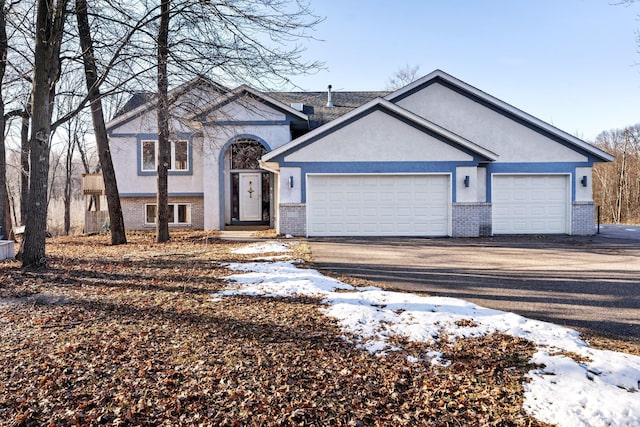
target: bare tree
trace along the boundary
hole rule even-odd
[[[5,126],[5,112],[4,101],[2,93],[2,87],[6,68],[8,45],[5,15],[5,0],[0,0],[0,238],[4,238],[5,234],[10,239],[12,229],[11,224],[11,216],[6,214],[9,210],[9,200],[7,188],[6,161]]]
[[[169,241],[168,190],[168,172],[170,159],[169,120],[168,79],[167,68],[169,56],[169,42],[170,0],[160,0],[160,22],[158,30],[157,49],[157,79],[158,99],[157,110],[158,144],[157,189],[157,210],[156,233],[156,241],[160,243]]]
[[[60,75],[60,52],[63,35],[63,28],[67,14],[67,0],[38,0],[36,10],[35,54],[34,59],[31,126],[30,149],[30,164],[31,168],[27,218],[24,237],[20,253],[23,267],[37,267],[46,265],[45,242],[46,237],[47,197],[51,127],[52,102],[55,92],[55,87]]]
[[[76,150],[80,151],[82,145],[79,141],[86,136],[87,130],[86,122],[84,124],[83,116],[79,115],[73,119],[66,123],[64,127],[66,131],[64,154],[64,181],[63,186],[64,220],[63,231],[65,235],[69,235],[71,227],[71,205],[73,197],[74,168],[74,159]],[[84,158],[84,153],[80,152],[80,157]]]
[[[31,95],[31,81],[33,65],[33,43],[35,23],[33,17],[34,1],[13,1],[5,4],[4,17],[6,21],[7,50],[5,79],[2,89],[3,100],[6,108],[5,121],[7,125],[7,134],[11,134],[11,119],[20,117],[24,126],[21,136],[23,151],[22,164],[26,174],[19,176],[22,185],[20,208],[21,223],[24,224],[26,215],[28,191],[29,157],[29,99]]]
[[[616,156],[613,162],[594,165],[594,199],[601,208],[604,221],[616,223],[640,223],[640,124],[622,129],[617,129],[601,133],[596,139],[595,145]]]
[[[27,114],[21,118],[21,130],[20,134],[21,150],[20,162],[21,168],[20,181],[21,185],[20,194],[20,219],[23,226],[26,222],[29,188],[30,165],[29,161],[30,153],[29,144],[30,114],[31,109],[29,104],[27,108]]]
[[[386,90],[393,91],[405,86],[415,81],[418,77],[419,66],[409,66],[407,63],[405,66],[398,69],[389,79],[386,86]]]
[[[104,117],[100,87],[95,59],[92,36],[88,18],[87,4],[86,0],[76,0],[76,13],[80,43],[82,52],[86,83],[90,102],[92,119],[98,152],[105,188],[109,213],[111,240],[112,245],[127,244],[126,236],[115,172],[113,166]]]
[[[317,62],[306,62],[301,59],[303,48],[299,41],[309,38],[308,34],[321,19],[313,14],[308,4],[301,0],[249,0],[210,2],[195,0],[174,0],[166,3],[170,8],[161,10],[161,21],[158,34],[163,37],[168,29],[166,57],[167,70],[158,71],[158,76],[174,77],[174,83],[200,76],[208,76],[223,84],[245,83],[260,88],[290,85],[290,76],[317,70],[322,65]],[[169,136],[170,129],[165,128],[164,105],[163,87],[158,85],[158,121],[159,145],[163,144]],[[158,199],[158,224],[163,223],[164,197],[164,177],[160,178],[165,156],[160,148]],[[164,66],[161,51],[165,40],[161,37],[157,39],[159,66]],[[163,28],[162,16],[167,16],[167,29]],[[163,241],[165,236],[158,234],[157,241]],[[197,104],[183,108],[199,109]],[[168,100],[167,109],[171,108],[172,100]],[[164,232],[164,223],[158,230]]]
[[[207,76],[222,82],[248,83],[258,87],[289,85],[290,76],[319,68],[319,63],[302,61],[300,40],[310,38],[308,32],[319,20],[301,0],[240,0],[232,2],[205,2],[198,0],[168,0],[160,4],[143,2],[133,4],[123,0],[98,1],[90,6],[96,11],[84,14],[86,24],[79,24],[77,33],[65,26],[68,0],[39,0],[35,2],[13,2],[23,8],[14,25],[22,45],[13,44],[16,37],[11,37],[14,55],[18,60],[11,64],[15,87],[29,85],[31,94],[30,101],[21,103],[22,133],[25,141],[29,135],[29,144],[23,144],[21,160],[23,172],[21,206],[21,217],[27,228],[20,253],[24,265],[41,265],[46,262],[44,246],[48,165],[51,134],[61,125],[90,105],[93,119],[104,115],[98,101],[132,89],[149,89],[154,81],[159,94],[154,101],[162,103],[163,86],[168,88],[198,76]],[[61,45],[80,39],[82,60],[88,90],[84,96],[76,90],[55,92],[61,72],[79,73],[77,58],[74,52],[65,55],[65,64],[60,59]],[[107,160],[102,156],[109,151],[106,133],[96,129],[98,149],[109,204],[116,206],[119,201],[115,175],[111,179]],[[111,224],[113,244],[126,242],[121,214],[110,214],[120,225]],[[57,97],[68,97],[74,100],[74,105],[64,112]],[[172,129],[168,126],[165,132],[159,124],[160,140],[170,140]],[[159,165],[170,164],[170,155],[163,150]],[[78,10],[88,9],[86,0],[79,0],[76,4]],[[166,111],[170,114],[173,100],[166,97]],[[122,229],[122,239],[114,238],[113,230]],[[160,61],[160,48],[165,46],[165,59]],[[159,36],[166,33],[166,43]],[[44,125],[44,117],[49,117],[49,123]],[[166,70],[162,72],[161,63],[166,64]],[[157,79],[164,74],[165,82]],[[27,42],[35,36],[35,43]]]

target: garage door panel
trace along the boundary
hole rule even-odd
[[[517,176],[497,175],[493,177],[492,202],[493,228],[494,234],[567,234],[569,229],[568,209],[569,205],[569,180],[567,175],[533,175]]]
[[[450,198],[449,175],[418,175],[414,176],[374,175],[332,175],[330,176],[309,176],[307,182],[307,216],[309,235],[321,236],[338,235],[355,235],[442,236],[449,235]]]

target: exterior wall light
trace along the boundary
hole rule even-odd
[[[464,181],[464,185],[465,187],[469,187],[470,183],[470,178],[469,176],[465,176]]]
[[[288,181],[288,186],[291,190],[294,186],[294,178],[293,176],[289,176]]]
[[[588,183],[587,185],[587,176],[583,176],[581,180],[581,183],[583,187],[587,187]]]

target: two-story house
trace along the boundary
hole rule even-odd
[[[172,91],[171,154],[169,193],[171,227],[222,230],[232,225],[269,225],[282,234],[317,236],[359,235],[384,236],[477,236],[499,234],[593,234],[595,225],[590,172],[594,163],[613,160],[610,155],[438,69],[415,82],[393,92],[262,92],[243,86],[230,90],[200,78]],[[156,215],[157,127],[153,99],[138,95],[107,125],[126,226],[128,230],[154,228]]]

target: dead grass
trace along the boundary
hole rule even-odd
[[[611,350],[635,355],[640,356],[640,346],[636,343],[626,341],[618,339],[595,334],[585,330],[581,330],[582,338],[592,347],[607,350]]]
[[[111,247],[106,236],[56,238],[48,240],[49,269],[23,272],[15,261],[0,263],[0,426],[85,425],[334,425],[338,426],[437,425],[544,425],[526,415],[521,408],[523,375],[530,369],[528,361],[534,349],[530,342],[498,334],[443,344],[439,349],[452,364],[447,367],[431,365],[428,361],[413,363],[406,359],[410,355],[419,359],[431,349],[422,344],[406,344],[406,350],[380,357],[356,349],[344,339],[334,323],[320,312],[318,301],[310,298],[289,299],[244,297],[227,297],[214,302],[210,294],[225,288],[226,262],[248,260],[254,256],[232,254],[230,250],[241,245],[196,232],[174,233],[169,244],[154,244],[151,234],[129,233],[129,245]],[[298,245],[294,256],[308,261],[308,248]]]

